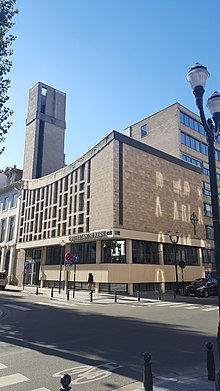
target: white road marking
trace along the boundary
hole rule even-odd
[[[40,388],[32,390],[30,391],[51,391],[49,389],[42,387],[44,388]]]
[[[26,381],[30,381],[30,379],[26,377],[19,373],[16,373],[16,374],[4,376],[0,377],[0,388],[16,384],[21,383]]]
[[[211,311],[218,310],[218,307],[212,307],[210,308],[211,307],[203,309],[203,311],[207,311],[205,312]]]
[[[19,310],[24,311],[29,311],[33,309],[29,308],[17,305],[9,304],[4,304],[4,306]]]
[[[197,306],[190,306],[185,308],[189,309],[187,310],[197,309],[201,308]]]
[[[7,366],[1,363],[0,364],[0,369],[2,369],[9,368]]]

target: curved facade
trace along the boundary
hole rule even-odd
[[[203,221],[203,204],[201,190],[201,172],[199,168],[119,133],[113,131],[79,159],[60,170],[38,179],[24,180],[21,198],[21,205],[17,247],[19,251],[18,278],[22,282],[25,261],[25,282],[31,284],[40,284],[44,286],[56,286],[60,280],[65,283],[67,276],[67,271],[64,265],[65,254],[70,252],[77,259],[76,276],[76,287],[85,288],[89,271],[93,273],[97,290],[125,290],[131,293],[140,289],[150,289],[161,284],[163,289],[175,283],[174,250],[167,231],[180,231],[180,238],[178,243],[177,260],[183,260],[187,263],[184,272],[186,282],[204,274],[202,263],[202,250],[205,246],[205,231]],[[190,218],[193,212],[199,217],[195,233]],[[71,288],[73,283],[74,273],[73,266],[68,269],[68,279]],[[181,278],[181,270],[178,266],[179,281]]]

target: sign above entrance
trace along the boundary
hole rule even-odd
[[[97,231],[95,232],[87,233],[74,235],[69,237],[70,242],[81,241],[91,239],[101,238],[108,237],[109,235],[109,231]],[[112,232],[111,233],[112,235]]]

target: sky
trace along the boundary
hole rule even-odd
[[[218,50],[220,43],[219,23],[220,7],[220,0],[76,0],[17,0],[18,15],[13,18],[15,25],[10,31],[18,37],[13,44],[14,54],[12,58],[13,66],[8,76],[11,81],[8,105],[15,112],[11,118],[13,123],[4,143],[5,151],[0,156],[0,169],[15,165],[22,170],[24,150],[29,90],[39,81],[66,93],[66,118],[65,147],[66,163],[69,164],[81,156],[114,129],[120,132],[128,126],[176,102],[180,103],[197,113],[194,96],[185,75],[196,61],[208,67],[210,75],[206,88],[205,103],[215,90],[220,91],[220,58]]]

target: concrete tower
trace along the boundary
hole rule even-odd
[[[66,126],[65,122],[66,94],[42,83],[39,82],[29,90],[29,96],[28,113],[26,123],[26,135],[24,156],[23,179],[33,179],[42,177],[62,168],[65,164],[64,159],[64,135]]]

